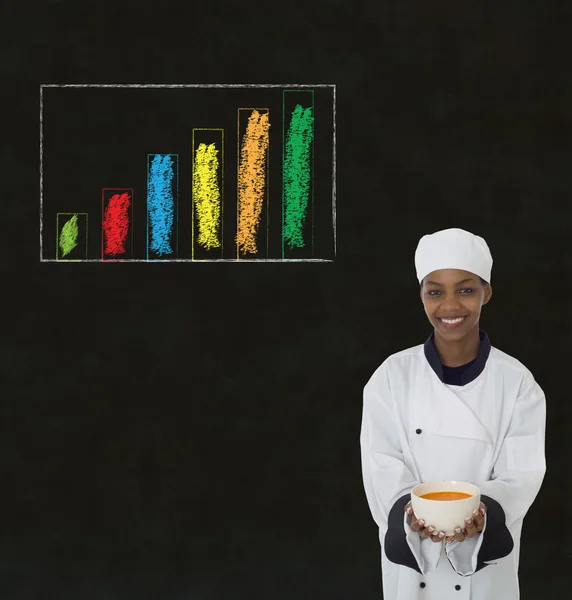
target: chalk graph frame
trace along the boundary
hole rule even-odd
[[[290,259],[282,258],[278,259],[262,258],[255,259],[237,258],[230,258],[212,259],[205,262],[334,262],[337,252],[336,194],[336,84],[61,84],[49,83],[40,85],[40,121],[39,125],[40,179],[40,208],[39,213],[40,225],[39,229],[40,243],[40,263],[46,263],[65,262],[56,258],[52,259],[43,257],[43,228],[44,224],[43,203],[44,192],[43,187],[43,96],[45,88],[132,88],[137,89],[162,88],[166,89],[189,88],[270,88],[295,89],[300,90],[316,88],[331,88],[333,93],[332,98],[333,117],[332,148],[332,227],[334,247],[334,259],[324,259],[310,258]],[[156,259],[150,260],[146,259],[129,259],[123,262],[161,263],[166,262],[204,262],[187,258]],[[110,263],[106,260],[85,258],[76,262]]]

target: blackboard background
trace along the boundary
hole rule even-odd
[[[523,599],[565,597],[571,560],[565,495],[570,496],[567,438],[571,414],[564,376],[570,347],[571,80],[568,74],[570,9],[565,2],[515,4],[422,2],[291,2],[281,5],[236,3],[6,2],[2,3],[3,143],[3,321],[0,350],[2,372],[0,590],[3,599],[293,599],[380,599],[379,543],[362,488],[359,455],[362,385],[390,353],[423,342],[431,332],[418,297],[412,254],[421,234],[456,225],[485,237],[494,256],[493,297],[481,319],[493,345],[523,361],[547,393],[547,479],[525,521],[521,550],[520,580]],[[338,255],[334,264],[40,264],[38,259],[39,157],[39,85],[43,83],[337,83]]]

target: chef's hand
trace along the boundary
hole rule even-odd
[[[424,520],[418,520],[415,515],[411,506],[411,502],[406,504],[404,511],[411,515],[411,528],[414,532],[418,532],[421,539],[431,538],[432,541],[436,543],[441,543],[445,536],[445,531],[437,532],[433,526],[426,527]]]
[[[465,537],[473,537],[483,530],[485,521],[485,514],[487,510],[486,505],[481,502],[479,510],[473,511],[472,517],[466,517],[463,529],[459,526],[455,528],[455,535],[446,538],[448,544],[455,540],[460,542],[464,541]]]

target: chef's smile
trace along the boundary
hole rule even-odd
[[[438,321],[447,329],[453,329],[459,327],[466,321],[467,317],[465,314],[465,316],[452,318],[438,317]]]

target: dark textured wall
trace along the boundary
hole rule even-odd
[[[548,474],[523,527],[520,578],[523,600],[565,597],[570,565],[562,493],[571,493],[566,462],[570,401],[564,386],[570,343],[570,220],[572,99],[568,60],[569,9],[556,3],[495,5],[434,2],[290,2],[282,4],[86,2],[52,1],[30,4],[4,0],[2,8],[1,66],[6,123],[3,132],[4,320],[0,339],[1,397],[0,454],[3,515],[0,537],[0,595],[8,600],[49,599],[66,600],[373,599],[381,597],[379,545],[362,486],[359,452],[362,388],[374,369],[391,353],[423,342],[431,332],[418,296],[412,253],[421,234],[456,225],[484,236],[494,256],[493,299],[483,310],[482,323],[493,345],[523,361],[545,390],[548,404],[547,450]],[[334,264],[39,264],[38,259],[38,117],[40,83],[337,83],[338,258]],[[110,297],[121,300],[122,311],[107,302]]]

